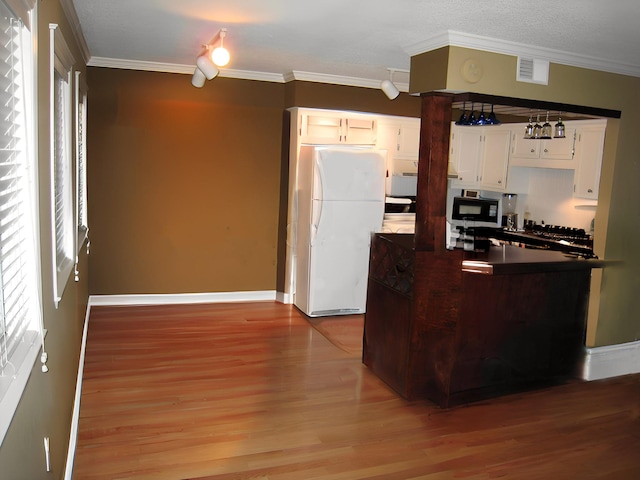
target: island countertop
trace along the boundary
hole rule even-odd
[[[466,272],[497,275],[539,272],[568,271],[605,267],[606,262],[598,259],[587,259],[557,251],[541,249],[522,248],[508,245],[491,246],[488,252],[465,252],[462,264],[462,270]]]
[[[492,275],[498,275],[543,272],[571,271],[604,267],[612,262],[592,258],[588,259],[558,251],[534,248],[525,248],[509,245],[496,246],[492,245],[487,252],[463,252],[461,269],[465,272]],[[378,237],[392,243],[405,250],[414,250],[414,234],[378,233]]]

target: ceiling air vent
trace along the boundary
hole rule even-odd
[[[517,81],[524,82],[548,85],[549,66],[549,62],[545,60],[518,57],[517,72]]]

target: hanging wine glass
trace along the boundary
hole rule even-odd
[[[554,128],[554,138],[565,138],[565,127],[564,122],[563,124],[560,114],[559,116],[558,121],[555,125]]]
[[[481,111],[481,112],[477,120],[477,125],[483,125],[487,124],[486,119],[484,112],[484,104],[482,104]]]
[[[524,139],[531,139],[533,138],[534,130],[534,126],[532,122],[532,116],[530,113],[529,120],[529,121],[525,129]]]
[[[532,138],[537,139],[541,139],[542,127],[539,122],[540,122],[540,115],[538,112],[537,116],[537,120],[536,123],[533,128],[533,133]]]
[[[550,123],[549,122],[549,112],[547,111],[545,123],[542,126],[540,137],[542,139],[551,139],[552,137],[552,127]]]
[[[493,104],[491,107],[491,111],[487,119],[487,124],[498,125],[501,123],[500,120],[498,120],[494,112],[494,107]]]
[[[459,125],[467,125],[468,121],[468,119],[466,113],[466,102],[463,102],[463,110],[461,115],[457,122],[454,124]]]
[[[477,125],[477,119],[474,112],[474,103],[472,102],[471,112],[469,117],[468,120],[468,125]]]

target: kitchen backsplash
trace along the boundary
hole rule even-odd
[[[509,192],[518,194],[516,211],[518,215],[520,228],[525,218],[525,212],[528,212],[528,218],[540,224],[543,220],[545,224],[581,228],[588,232],[591,230],[592,221],[595,217],[596,201],[573,197],[574,170],[520,167],[512,167],[509,174]],[[488,198],[502,199],[502,193],[487,191],[482,191],[481,196]],[[448,202],[454,196],[461,194],[461,190],[457,188],[450,188]]]

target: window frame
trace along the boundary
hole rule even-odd
[[[71,116],[72,68],[75,61],[58,25],[50,22],[50,149],[51,203],[53,294],[54,306],[58,307],[74,266],[77,252],[77,233],[74,218],[72,152]],[[63,112],[57,111],[58,100],[58,85],[61,89]],[[62,150],[58,149],[57,138],[63,141]],[[58,138],[58,128],[63,130]],[[58,114],[62,120],[62,126],[58,120]],[[60,86],[59,79],[64,83]]]
[[[20,288],[24,287],[25,303],[28,307],[26,313],[18,314],[12,313],[10,319],[5,316],[10,309],[15,312],[15,308],[4,307],[11,292],[5,290],[5,278],[0,278],[0,292],[2,323],[6,325],[20,323],[20,329],[13,338],[17,340],[15,349],[8,351],[6,344],[2,347],[2,358],[0,364],[0,447],[3,442],[34,366],[42,347],[41,361],[45,372],[46,353],[44,353],[44,332],[42,316],[40,248],[38,230],[38,173],[36,156],[37,120],[36,100],[37,96],[35,33],[37,28],[34,24],[37,17],[35,0],[0,0],[0,13],[5,19],[22,20],[20,52],[20,71],[22,95],[16,105],[22,106],[23,123],[17,124],[24,128],[22,147],[17,154],[23,171],[24,193],[23,202],[19,208],[19,216],[27,234],[22,244],[27,245],[26,249],[19,249],[27,254],[29,275],[20,279]],[[0,241],[4,251],[4,243],[10,239],[2,237]]]
[[[88,87],[80,71],[76,71],[74,84],[75,90],[75,158],[76,168],[75,172],[76,176],[76,204],[75,217],[77,230],[76,235],[76,258],[74,270],[74,278],[77,283],[79,279],[78,256],[81,249],[85,242],[87,242],[87,254],[89,251],[89,242],[88,235],[89,231],[88,218],[88,210],[86,144],[87,108]]]

